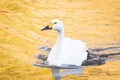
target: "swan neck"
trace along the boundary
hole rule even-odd
[[[63,43],[64,37],[64,30],[63,30],[59,32],[58,31],[57,43],[57,47],[60,49]]]

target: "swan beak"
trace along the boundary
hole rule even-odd
[[[51,29],[48,24],[47,26],[41,29],[41,31],[47,30],[51,30]]]

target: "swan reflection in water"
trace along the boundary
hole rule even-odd
[[[81,66],[67,65],[60,66],[56,66],[52,65],[54,66],[46,64],[45,65],[42,61],[42,63],[38,62],[33,65],[36,66],[46,68],[51,68],[52,74],[55,80],[61,80],[62,77],[68,75],[72,74],[75,75],[79,76],[79,75],[83,73],[83,68],[85,67]],[[61,72],[60,70],[62,70],[60,69],[65,70]]]
[[[79,76],[79,75],[83,73],[83,68],[82,67],[78,69],[64,69],[64,71],[62,72],[60,72],[60,69],[55,69],[51,68],[52,72],[52,74],[55,80],[61,80],[62,77],[68,75],[72,74],[75,75]]]

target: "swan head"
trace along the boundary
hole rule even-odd
[[[50,24],[45,27],[41,29],[41,31],[48,30],[55,30],[59,32],[63,31],[64,27],[63,28],[63,23],[59,20],[54,20],[50,21]]]

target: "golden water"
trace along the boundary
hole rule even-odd
[[[35,54],[40,52],[42,52],[37,49],[39,46],[47,45],[51,47],[55,44],[57,33],[54,31],[49,31],[41,32],[40,29],[48,24],[50,20],[57,18],[63,21],[65,28],[65,36],[70,37],[74,39],[78,39],[83,41],[86,42],[88,47],[91,48],[100,48],[98,47],[104,48],[114,46],[119,46],[120,38],[120,0],[45,0],[47,1],[39,0],[0,0],[0,80],[52,80],[53,78],[50,69],[49,69],[38,68],[31,65],[36,61],[34,57]],[[118,60],[116,61],[108,61],[105,65],[86,68],[81,76],[69,75],[62,78],[64,80],[105,80],[103,79],[110,80],[120,80],[120,61]],[[120,50],[116,50],[112,51],[109,52],[116,52]]]

